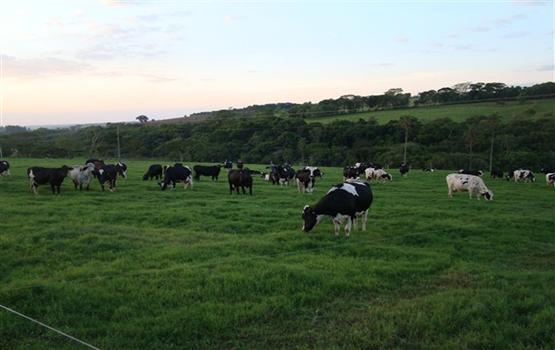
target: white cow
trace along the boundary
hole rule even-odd
[[[521,181],[521,180],[525,182],[533,182],[535,181],[535,177],[532,171],[527,169],[518,169],[520,170],[515,170],[513,174],[514,180],[516,182]]]
[[[448,195],[451,199],[454,192],[460,192],[469,191],[469,198],[476,197],[479,201],[481,195],[487,200],[493,200],[493,193],[486,186],[482,178],[478,176],[473,175],[459,174],[454,173],[446,176],[446,180],[448,187]]]
[[[392,176],[383,169],[369,168],[368,167],[365,171],[365,175],[366,179],[370,181],[372,180],[387,181],[392,181]]]
[[[553,185],[555,189],[555,173],[547,173],[545,177],[546,179],[546,186]]]
[[[88,163],[84,166],[76,165],[68,172],[68,177],[73,181],[75,188],[79,187],[80,191],[85,187],[87,191],[93,178],[93,172],[95,169],[95,165],[92,163]]]

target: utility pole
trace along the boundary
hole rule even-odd
[[[0,146],[0,159],[4,158],[3,157],[2,149]]]
[[[405,130],[405,135],[404,150],[403,159],[403,163],[406,164],[407,160],[407,152],[408,134],[408,127],[406,127]]]
[[[118,161],[122,160],[121,159],[120,144],[120,139],[119,124],[117,127],[117,151]]]

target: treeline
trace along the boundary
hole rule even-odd
[[[252,116],[295,117],[304,118],[319,117],[398,108],[407,108],[417,106],[429,106],[443,104],[449,104],[509,99],[523,99],[555,95],[555,82],[548,82],[534,85],[529,87],[511,86],[499,82],[485,83],[459,83],[451,87],[444,87],[437,90],[430,90],[421,92],[414,96],[409,93],[405,93],[399,88],[393,88],[381,95],[360,96],[356,95],[345,95],[335,99],[326,99],[316,103],[309,102],[300,104],[290,103],[280,103],[250,106],[243,108],[222,110],[210,112],[193,113],[190,117],[247,117]]]
[[[374,119],[351,121],[336,121],[330,124],[306,123],[304,119],[290,118],[259,118],[217,119],[197,123],[169,125],[125,124],[54,130],[45,129],[0,135],[0,146],[7,157],[54,157],[58,158],[87,157],[116,158],[117,132],[119,127],[122,160],[134,158],[176,160],[188,162],[221,162],[226,159],[241,159],[246,162],[265,163],[286,161],[324,166],[341,166],[359,161],[370,161],[397,166],[402,160],[405,135],[408,131],[408,161],[414,167],[432,166],[436,168],[453,169],[466,167],[487,169],[491,142],[494,150],[494,167],[504,169],[515,167],[527,167],[538,169],[544,166],[555,166],[555,120],[552,116],[539,119],[515,118],[502,124],[497,116],[476,116],[461,122],[455,122],[446,118],[423,123],[413,117],[405,117],[380,126]]]

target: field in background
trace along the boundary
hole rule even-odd
[[[347,120],[356,121],[359,119],[375,118],[380,124],[384,124],[392,120],[396,120],[405,115],[410,115],[418,118],[421,122],[425,122],[441,118],[449,118],[457,122],[462,121],[470,117],[480,115],[490,115],[496,113],[500,115],[505,121],[519,116],[539,118],[551,112],[551,118],[555,118],[555,99],[544,99],[542,100],[530,100],[523,103],[515,101],[499,102],[490,102],[459,104],[450,105],[412,108],[370,112],[341,115],[327,117],[307,118],[306,122],[316,122],[327,123],[337,120]],[[534,110],[535,114],[531,115],[526,111]]]
[[[373,185],[375,200],[370,213],[368,232],[355,231],[350,238],[333,236],[333,226],[328,219],[309,234],[302,233],[300,216],[303,205],[316,202],[332,185],[341,182],[341,168],[323,168],[325,175],[313,194],[299,195],[294,187],[280,188],[256,179],[253,196],[229,196],[225,172],[216,184],[205,178],[190,190],[160,191],[155,182],[140,180],[150,162],[129,162],[130,179],[120,180],[116,193],[101,193],[96,181],[89,193],[75,191],[67,178],[60,196],[53,196],[47,186],[41,186],[38,198],[29,193],[25,172],[27,166],[72,164],[84,161],[12,159],[12,176],[0,178],[0,303],[104,349],[179,348],[471,348],[553,348],[555,344],[555,205],[553,188],[547,188],[542,178],[531,184],[485,179],[496,196],[492,202],[469,200],[467,194],[458,194],[449,201],[444,178],[447,172],[424,173],[414,170],[404,180],[393,170],[393,182]],[[0,349],[75,349],[76,343],[0,309]]]

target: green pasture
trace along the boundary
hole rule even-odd
[[[328,123],[337,120],[346,120],[355,121],[361,119],[375,118],[380,124],[384,124],[392,120],[397,120],[402,116],[409,115],[413,116],[424,122],[442,118],[448,118],[454,121],[459,122],[473,116],[497,114],[504,120],[508,120],[516,118],[535,118],[546,117],[555,118],[555,99],[543,99],[541,100],[530,100],[523,102],[514,101],[500,102],[491,102],[471,103],[437,106],[411,108],[349,114],[325,117],[306,118],[306,122],[315,122]]]
[[[35,197],[29,190],[24,170],[30,166],[58,166],[82,163],[85,159],[71,160],[10,159],[13,175],[0,178],[0,303],[102,349],[353,349],[538,348],[555,348],[555,190],[547,187],[541,176],[536,183],[515,183],[484,178],[495,196],[492,202],[472,200],[463,192],[448,200],[444,171],[430,173],[414,170],[404,179],[393,169],[393,182],[372,184],[374,199],[366,232],[354,231],[349,238],[334,235],[331,220],[326,220],[308,234],[301,233],[301,211],[304,205],[315,203],[332,185],[342,181],[340,168],[323,168],[325,174],[313,194],[298,194],[295,187],[276,187],[256,177],[252,196],[229,194],[225,171],[216,183],[205,177],[190,190],[177,189],[162,192],[154,181],[141,181],[149,161],[129,161],[129,179],[119,179],[116,193],[101,192],[96,181],[89,192],[77,192],[67,178],[59,196],[52,195],[48,186],[39,187],[40,195]],[[0,308],[0,349],[79,349],[85,347]],[[249,165],[261,171],[265,166]],[[532,101],[541,105],[550,101]]]

